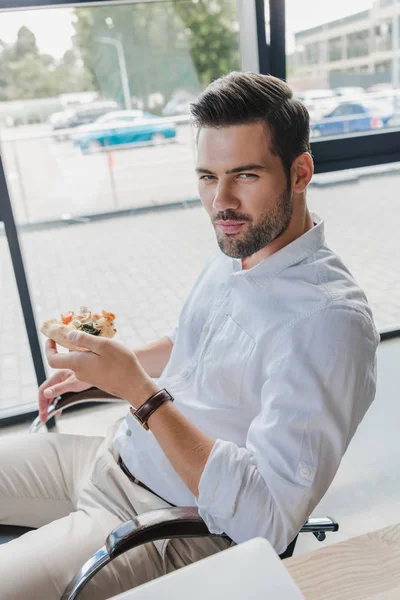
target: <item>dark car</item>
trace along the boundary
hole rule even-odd
[[[92,123],[102,116],[119,108],[118,103],[114,101],[107,101],[101,102],[95,102],[77,107],[73,110],[67,119],[67,127],[75,127]]]
[[[382,128],[387,125],[393,114],[393,110],[390,104],[371,100],[355,102],[345,102],[338,105],[334,110],[327,114],[321,119],[311,124],[311,136],[315,137],[346,134],[350,133]]]

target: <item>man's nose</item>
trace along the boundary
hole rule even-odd
[[[219,182],[215,192],[213,203],[213,208],[217,211],[221,211],[225,210],[229,208],[236,209],[240,206],[240,200],[233,195],[231,188],[227,185]]]

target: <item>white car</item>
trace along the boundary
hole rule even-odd
[[[132,122],[138,119],[143,118],[144,112],[140,110],[121,110],[119,111],[111,111],[101,116],[91,123],[76,127],[74,134],[70,136],[73,139],[80,136],[84,132],[100,130],[109,124],[113,123],[115,125]]]
[[[312,121],[321,119],[326,114],[335,108],[338,102],[338,97],[334,90],[327,88],[317,89],[307,90],[299,92],[295,92],[295,96],[304,103],[310,115]]]

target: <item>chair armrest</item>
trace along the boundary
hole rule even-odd
[[[85,563],[68,585],[61,600],[76,600],[79,594],[96,573],[115,558],[127,551],[139,545],[161,539],[201,537],[210,536],[222,537],[230,539],[226,534],[211,534],[203,520],[200,516],[196,507],[173,507],[154,510],[139,515],[115,528],[107,538],[105,545]],[[328,531],[338,531],[338,525],[333,519],[327,518],[317,519],[312,517],[304,525],[301,531],[311,531],[314,535]],[[292,544],[291,555],[294,548],[295,540]]]
[[[312,532],[318,541],[324,541],[326,537],[326,532],[337,532],[339,529],[339,524],[333,519],[329,517],[323,518],[309,518],[300,530],[300,532]]]
[[[75,600],[93,576],[116,557],[133,548],[142,544],[160,539],[195,537],[201,537],[214,535],[209,532],[204,522],[199,515],[196,507],[172,507],[170,508],[153,510],[133,518],[114,529],[108,537],[104,546],[86,562],[71,581],[63,593],[61,600]],[[218,537],[228,537],[224,535]]]
[[[114,529],[108,537],[106,541],[106,545],[110,558],[113,559],[127,551],[142,544],[161,539],[212,536],[218,534],[211,534],[202,518],[199,516],[198,509],[194,507],[170,507],[172,508],[158,509],[147,512],[137,516]],[[217,536],[228,538],[225,534],[221,535]]]
[[[47,418],[48,420],[56,415],[57,413],[62,412],[69,407],[88,402],[101,402],[105,403],[114,402],[125,402],[125,400],[121,399],[95,387],[93,387],[81,392],[68,392],[56,398],[54,402],[48,407]],[[38,415],[32,423],[29,429],[29,433],[37,433],[41,428],[47,425],[40,420]]]
[[[114,529],[108,537],[105,544],[111,559],[139,545],[161,539],[213,536],[228,538],[227,534],[211,534],[195,507],[173,507],[169,508],[153,510],[133,518]],[[339,528],[338,523],[329,517],[325,518],[310,518],[299,531],[304,532],[312,532],[318,539],[318,534],[322,536],[327,531],[336,532]]]

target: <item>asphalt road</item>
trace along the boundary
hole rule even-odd
[[[69,141],[57,141],[47,126],[40,125],[5,131],[2,137],[2,153],[16,220],[20,223],[57,219],[65,215],[79,215],[106,212],[119,209],[173,202],[195,197],[198,193],[194,170],[194,138],[189,125],[178,125],[176,141],[145,147],[133,147],[85,155]]]

